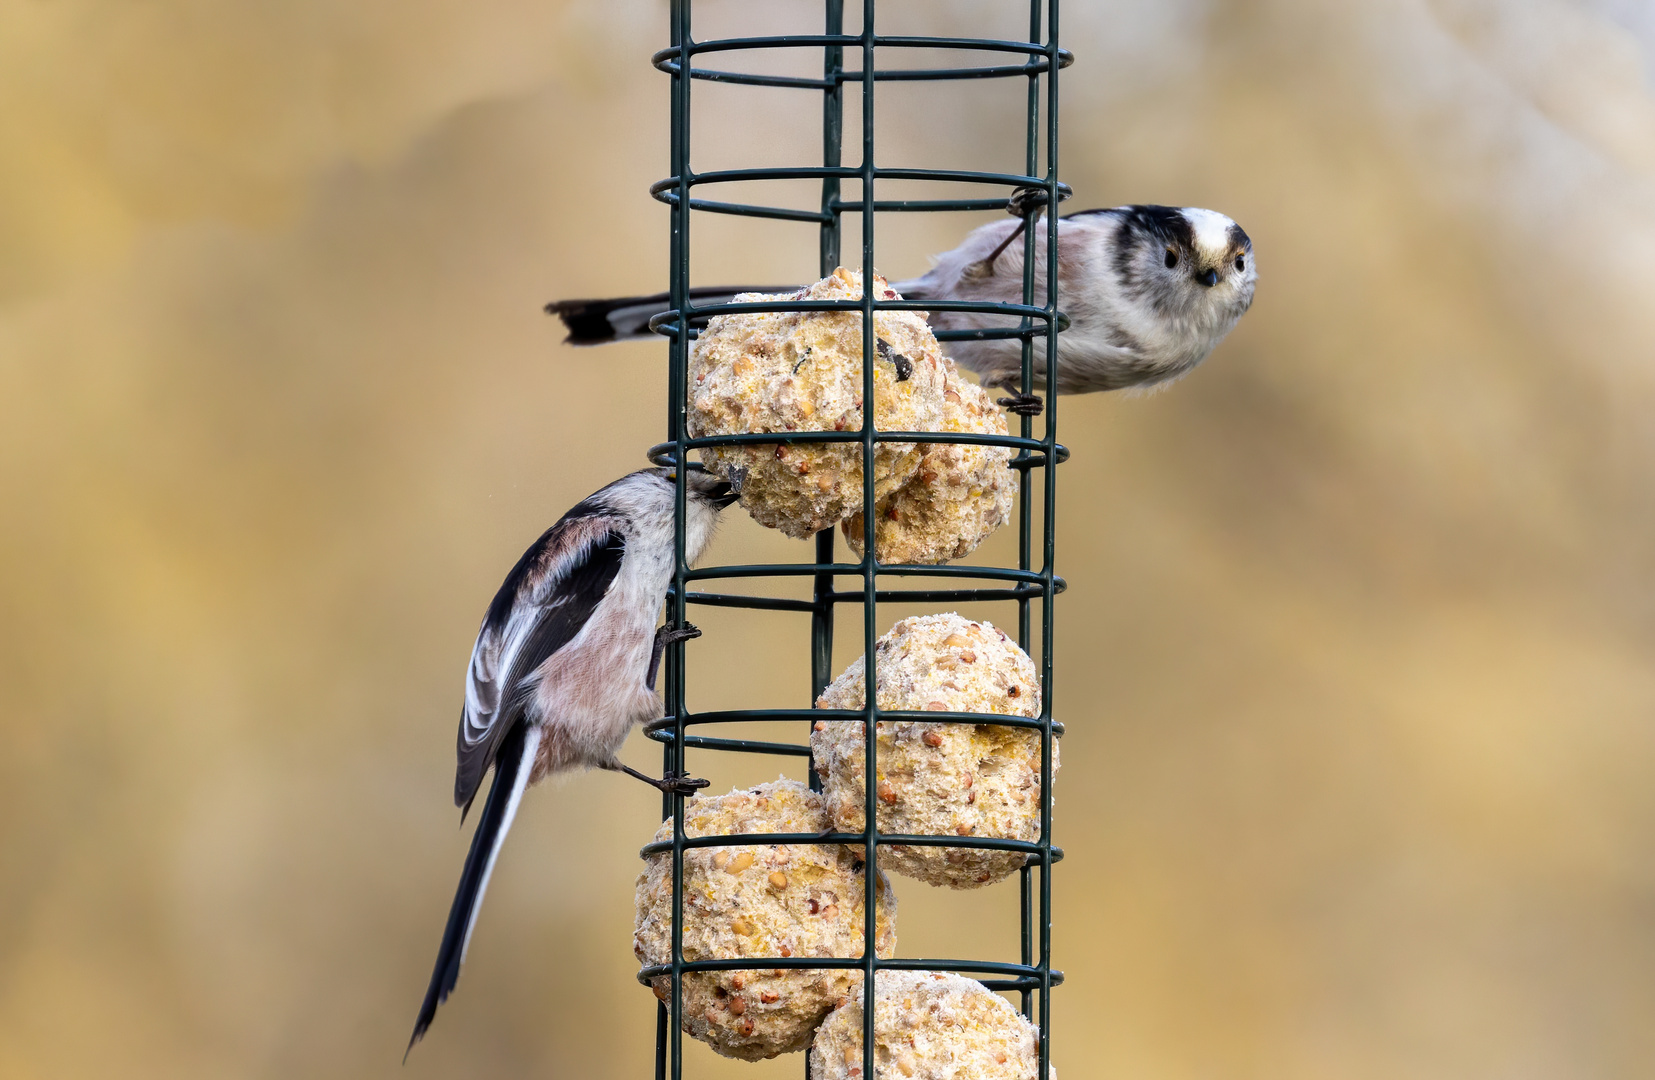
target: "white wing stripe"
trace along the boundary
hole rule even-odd
[[[494,844],[487,857],[462,940],[460,958],[463,964],[478,914],[497,858],[504,840],[510,829],[533,770],[543,730],[537,726],[529,726],[525,732],[522,754],[500,825],[495,837]]]

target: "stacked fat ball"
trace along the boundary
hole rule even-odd
[[[1034,841],[1040,833],[1041,733],[1036,729],[995,725],[884,719],[877,726],[876,824],[881,833],[940,835]],[[881,710],[980,713],[1036,718],[1041,712],[1040,684],[1032,659],[990,623],[950,613],[903,619],[876,642],[877,704]],[[854,720],[817,720],[811,736],[812,754],[823,781],[827,807],[838,829],[862,831],[866,796],[864,723]],[[966,890],[1001,880],[1024,865],[1023,852],[892,844],[882,850],[883,865],[895,872],[934,885]],[[858,710],[865,706],[865,657],[855,660],[817,699],[817,708]],[[1053,777],[1058,769],[1057,743],[1053,740]]]
[[[859,847],[821,843],[766,844],[686,848],[683,858],[682,950],[685,961],[862,956],[867,869]],[[1040,835],[1041,735],[1037,729],[985,723],[885,719],[877,724],[877,826],[881,832],[1034,841]],[[682,1029],[727,1057],[756,1060],[811,1047],[813,1077],[860,1077],[862,974],[851,968],[757,969],[685,973],[682,980]],[[1035,1030],[1003,1000],[972,980],[953,975],[886,971],[879,976],[876,1004],[878,1076],[1034,1078]],[[1033,719],[1040,715],[1040,685],[1033,661],[1008,636],[987,622],[950,613],[902,620],[876,642],[877,702],[881,710],[991,714]],[[864,721],[834,718],[814,723],[810,747],[824,787],[821,793],[786,779],[685,802],[686,837],[792,834],[811,836],[864,829],[865,771]],[[910,845],[881,846],[881,866],[929,884],[964,889],[999,881],[1024,864],[1023,852]],[[671,961],[672,856],[652,854],[637,882],[634,953],[646,968]],[[864,706],[865,656],[852,664],[819,696],[818,708],[857,710]],[[896,897],[882,873],[875,880],[876,955],[889,959],[896,949]],[[651,978],[657,996],[668,999],[670,976]],[[658,843],[672,839],[670,820],[655,835]]]
[[[724,314],[711,319],[691,354],[687,423],[690,436],[858,431],[864,419],[863,314],[856,310]],[[683,866],[682,944],[684,960],[862,956],[867,869],[858,846],[801,843],[686,848]],[[882,720],[878,726],[877,826],[885,833],[1033,841],[1040,835],[1041,732],[992,724]],[[754,1060],[811,1047],[813,1076],[860,1077],[862,974],[852,968],[691,971],[682,977],[682,1029],[725,1056]],[[1010,448],[940,442],[879,442],[871,455],[876,557],[882,562],[933,564],[964,557],[1010,517],[1015,487]],[[1034,1030],[1006,1001],[963,976],[883,971],[875,1008],[879,1076],[1034,1078]],[[949,614],[905,619],[877,642],[878,707],[1037,718],[1041,710],[1039,678],[1027,654],[990,624]],[[864,552],[864,458],[861,440],[819,443],[754,443],[702,449],[703,464],[731,484],[755,521],[801,539],[839,524],[858,556]],[[866,793],[863,720],[826,718],[813,725],[811,748],[824,791],[786,780],[685,802],[686,836],[862,831]],[[921,312],[879,311],[874,314],[873,424],[877,430],[1006,436],[1006,419],[982,388],[964,378],[941,350]],[[932,885],[969,889],[1001,880],[1024,864],[1023,852],[911,845],[881,846],[881,866]],[[638,880],[635,954],[646,967],[671,960],[672,856],[657,853]],[[742,294],[737,301],[861,299],[861,275],[841,270],[791,295]],[[858,659],[817,700],[819,709],[862,709],[865,659]],[[877,956],[894,956],[896,900],[883,875],[876,879]],[[885,301],[901,297],[875,275],[874,294]],[[669,976],[651,980],[663,1000],[670,992]],[[670,821],[656,839],[671,839]]]
[[[857,431],[864,421],[863,320],[860,311],[733,313],[713,317],[697,340],[691,360],[687,424],[692,437],[752,433]],[[876,557],[883,562],[937,563],[964,556],[1010,517],[1015,484],[1008,468],[1010,448],[940,443],[881,442],[873,452]],[[758,522],[800,539],[844,522],[847,537],[860,555],[865,531],[861,515],[864,493],[863,449],[858,441],[808,444],[761,443],[702,449],[703,464],[738,490],[742,504]],[[921,311],[879,311],[874,314],[875,352],[873,420],[876,430],[1007,435],[1005,417],[981,388],[961,377],[952,360],[944,355]],[[740,294],[738,302],[773,300],[856,300],[862,297],[861,275],[843,269],[795,294]],[[874,292],[883,300],[902,299],[876,274]]]
[[[904,485],[876,504],[876,556],[883,563],[937,564],[965,556],[1010,518],[1018,482],[1007,466],[1013,452],[1007,447],[949,443],[923,443],[918,469]],[[1004,436],[1008,433],[1005,415],[979,385],[963,379],[950,361],[945,372],[943,420],[937,431]],[[841,526],[846,539],[859,558],[865,550],[865,519],[859,507]]]
[[[970,978],[939,972],[886,970],[876,974],[874,1002],[874,1080],[1037,1080],[1039,1069],[1039,1030],[1001,997]],[[815,1080],[863,1080],[863,997],[857,993],[836,1009],[819,1028],[810,1048],[810,1076]],[[1056,1080],[1056,1070],[1048,1067],[1047,1080]]]
[[[750,957],[856,957],[863,953],[865,870],[858,850],[837,843],[688,848],[684,853],[682,955],[688,961]],[[827,1013],[860,985],[860,973],[845,968],[695,972],[682,976],[683,1030],[726,1056],[753,1061],[804,1049]],[[832,826],[820,795],[797,781],[782,780],[685,802],[685,832],[688,837],[767,833],[821,834]],[[645,967],[671,961],[672,856],[652,855],[637,882],[634,953]],[[896,900],[883,874],[876,881],[877,956],[894,956]],[[670,976],[657,976],[652,985],[663,1001],[670,991]],[[672,839],[670,820],[657,832],[657,841]]]

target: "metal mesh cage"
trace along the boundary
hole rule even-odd
[[[882,834],[877,829],[875,784],[867,782],[862,832],[685,837],[682,794],[663,797],[663,817],[674,822],[671,839],[645,847],[644,856],[671,853],[673,883],[671,962],[640,971],[640,980],[670,975],[671,993],[658,1007],[656,1077],[679,1080],[682,1067],[683,974],[735,969],[849,968],[863,971],[863,1077],[875,1076],[875,972],[882,968],[972,973],[991,989],[1018,993],[1022,1013],[1039,1026],[1039,1076],[1046,1077],[1050,1058],[1050,990],[1063,980],[1051,969],[1051,868],[1063,853],[1051,843],[1053,740],[1063,732],[1052,718],[1053,599],[1065,585],[1054,571],[1056,468],[1068,452],[1056,441],[1056,400],[1049,394],[1036,438],[1033,418],[1015,436],[874,430],[875,310],[951,310],[1015,317],[1002,329],[938,332],[938,339],[1001,337],[1022,341],[1022,393],[1034,390],[1034,349],[1043,349],[1047,385],[1055,385],[1058,358],[1054,333],[1067,325],[1057,308],[1056,213],[1045,214],[1045,256],[1037,267],[1036,230],[1046,207],[1055,207],[1068,191],[1058,181],[1057,73],[1072,57],[1058,47],[1058,0],[1030,0],[1027,40],[879,35],[874,0],[863,0],[860,33],[844,33],[844,0],[825,0],[824,33],[695,41],[690,0],[672,0],[670,47],[655,54],[654,65],[671,77],[671,176],[652,186],[652,195],[671,206],[671,308],[651,325],[670,340],[667,441],[651,450],[655,463],[685,465],[693,449],[748,444],[860,443],[865,463],[886,442],[992,444],[1014,450],[1010,467],[1019,471],[1017,566],[883,565],[875,559],[874,468],[863,468],[864,559],[839,562],[832,528],[816,534],[814,560],[799,563],[689,567],[685,559],[685,468],[677,468],[677,561],[668,619],[682,624],[688,604],[809,613],[813,703],[831,677],[835,609],[861,605],[865,656],[875,657],[877,606],[889,601],[942,603],[997,601],[1017,605],[1017,644],[1038,657],[1043,707],[1037,720],[993,714],[893,711],[879,709],[875,685],[878,664],[866,663],[865,707],[860,710],[750,709],[691,712],[685,705],[685,654],[682,642],[669,646],[664,677],[665,717],[647,727],[662,746],[668,775],[687,770],[690,750],[809,756],[809,744],[714,737],[693,732],[707,724],[789,721],[808,726],[819,719],[864,724],[865,777],[877,776],[878,740],[873,736],[880,719],[1031,728],[1040,732],[1039,840]],[[682,954],[684,850],[738,844],[812,844],[834,842],[863,847],[863,862],[878,866],[877,848],[895,844],[1021,852],[1021,955],[1019,964],[968,959],[881,959],[865,946],[863,956],[685,960]],[[686,427],[690,343],[706,316],[737,311],[832,311],[862,312],[864,428],[857,430],[688,437]],[[880,81],[1027,80],[1026,165],[1023,174],[875,166],[875,88]],[[865,283],[860,300],[790,300],[693,306],[689,299],[692,212],[720,213],[818,224],[823,277],[841,264],[842,214],[861,216],[860,272]],[[877,300],[874,281],[876,213],[1003,210],[1022,214],[1025,267],[1021,303]],[[822,164],[695,173],[691,169],[690,97],[694,80],[795,89],[822,95]],[[817,210],[696,198],[694,188],[769,180],[821,180]],[[750,73],[703,65],[702,59],[744,50],[819,50],[823,59],[820,79]],[[705,582],[809,576],[811,600],[705,591]],[[875,190],[882,180],[981,185],[981,197],[880,200]],[[859,83],[862,133],[861,162],[841,163],[846,84]],[[979,66],[880,67],[880,58],[912,56],[916,50],[940,50],[990,58]],[[875,942],[876,873],[865,873],[864,942]],[[890,577],[930,579],[921,588],[888,588]],[[1036,273],[1044,274],[1046,304],[1034,304]],[[842,198],[842,182],[859,182],[860,198]],[[1035,536],[1033,500],[1041,500],[1040,535]]]

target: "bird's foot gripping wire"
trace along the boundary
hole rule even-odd
[[[695,778],[685,772],[672,774],[655,783],[665,794],[677,794],[689,796],[702,789],[706,788],[710,785],[710,781],[704,778]]]
[[[1049,201],[1049,192],[1045,186],[1030,186],[1018,188],[1008,199],[1007,212],[1012,216],[1026,218],[1028,214],[1045,207]],[[1060,193],[1060,200],[1067,197],[1067,193]]]
[[[998,398],[997,403],[1008,411],[1025,416],[1039,416],[1043,410],[1043,399],[1036,395],[1028,394],[1017,394],[1019,395]]]
[[[691,795],[701,789],[708,787],[710,782],[703,778],[694,778],[685,773],[674,773],[660,779],[645,774],[626,765],[615,758],[601,767],[608,770],[623,772],[667,794]]]
[[[678,641],[693,639],[702,636],[702,631],[697,627],[687,622],[679,625],[664,624],[656,631],[656,639],[660,646],[664,647]]]

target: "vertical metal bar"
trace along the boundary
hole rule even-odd
[[[1046,360],[1044,501],[1042,591],[1043,598],[1041,676],[1042,680],[1041,779],[1040,981],[1039,1058],[1037,1078],[1048,1080],[1050,1059],[1051,965],[1052,779],[1053,775],[1052,682],[1054,641],[1056,453],[1058,362],[1058,339],[1056,316],[1058,309],[1058,146],[1059,0],[1051,0],[1048,7],[1046,139],[1047,165],[1045,176],[1047,191],[1046,311],[1047,315]]]
[[[834,622],[833,574],[819,571],[813,578],[811,660],[811,701],[812,707],[832,678],[832,653]],[[835,552],[835,530],[831,527],[817,533],[815,539],[815,561],[818,566],[832,565]],[[822,791],[822,783],[813,754],[809,761],[808,781],[811,790]]]
[[[1028,79],[1027,102],[1025,174],[1034,177],[1038,166],[1040,102],[1040,80],[1038,71],[1031,71]],[[1021,964],[1032,965],[1034,945],[1032,884],[1033,869],[1026,862],[1019,872]],[[1032,544],[1032,479],[1029,468],[1019,473],[1019,569],[1031,570]],[[1035,226],[1032,215],[1025,218],[1024,231],[1023,304],[1032,306],[1035,275]],[[1033,391],[1033,340],[1025,337],[1021,343],[1021,392],[1026,395]],[[1017,641],[1026,653],[1030,647],[1030,597],[1018,599]],[[1030,0],[1029,41],[1039,43],[1042,36],[1042,0]],[[1020,1007],[1025,1017],[1032,1019],[1032,990],[1025,989],[1020,992]],[[1033,417],[1022,416],[1020,436],[1032,439]],[[1025,330],[1032,326],[1032,319],[1024,318],[1020,324]]]
[[[673,235],[670,291],[679,331],[672,337],[669,370],[669,436],[675,444],[675,532],[674,587],[667,618],[676,625],[685,622],[687,451],[684,445],[689,334],[690,240],[690,144],[691,41],[691,0],[672,0],[672,43],[680,47],[679,64],[672,81],[672,173],[677,179],[676,201],[672,208]],[[684,795],[674,794],[666,798],[672,818],[671,984],[668,1080],[682,1080],[683,961]],[[671,773],[687,771],[683,720],[685,711],[683,642],[670,645],[667,658],[666,705],[675,721],[670,755]]]
[[[824,79],[832,84],[824,91],[823,114],[823,167],[838,167],[841,163],[841,146],[843,130],[843,45],[824,46]],[[831,215],[831,220],[822,224],[820,238],[819,275],[825,277],[838,267],[840,259],[841,229],[839,201],[842,181],[837,176],[823,179],[821,206],[823,212]],[[843,35],[843,0],[825,0],[825,35]]]
[[[1038,166],[1040,87],[1038,71],[1031,71],[1028,80],[1026,114],[1026,175],[1033,176]],[[1032,514],[1030,469],[1020,472],[1019,527],[1019,568],[1029,570],[1031,562],[1031,524]],[[1033,305],[1034,267],[1034,219],[1030,216],[1024,219],[1024,243],[1023,304]],[[1027,395],[1033,392],[1033,340],[1026,338],[1021,341],[1021,393]],[[1018,642],[1027,652],[1030,642],[1030,598],[1018,600]],[[1041,38],[1041,0],[1030,0],[1030,41],[1037,44]],[[1033,438],[1033,417],[1021,416],[1020,437]],[[1032,326],[1032,320],[1024,317],[1019,326],[1026,331]],[[1035,59],[1032,55],[1029,60],[1032,67]]]
[[[877,960],[876,941],[876,889],[878,877],[876,808],[878,707],[877,700],[877,588],[875,466],[875,371],[876,345],[874,274],[875,265],[874,112],[876,79],[875,36],[875,0],[864,0],[861,32],[863,145],[861,167],[862,207],[863,421],[863,501],[864,555],[862,566],[864,601],[865,715],[864,943],[863,947],[864,999],[862,1076],[870,1080],[874,1077],[874,1031]]]
[[[813,578],[811,703],[815,702],[832,677],[832,653],[834,620],[833,575],[819,572]],[[824,46],[824,78],[832,84],[824,91],[823,112],[822,155],[824,168],[840,166],[843,128],[843,45]],[[839,266],[841,241],[840,178],[828,176],[822,183],[821,210],[830,218],[821,225],[819,265],[819,277],[829,276]],[[816,534],[816,565],[830,565],[834,559],[834,529],[828,528]],[[843,34],[843,0],[826,0],[825,34],[838,35]],[[821,790],[821,780],[812,758],[809,770],[809,783],[813,790]]]
[[[670,1021],[668,1008],[665,1002],[657,1002],[655,1071],[655,1080],[666,1080],[667,1060],[666,1054],[668,1043],[667,1028]]]

